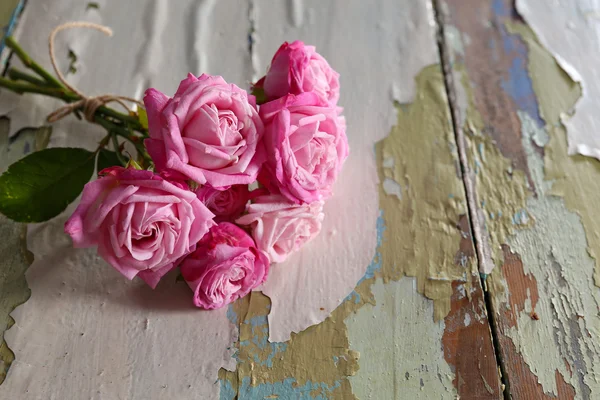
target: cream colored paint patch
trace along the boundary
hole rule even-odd
[[[572,79],[582,85],[583,94],[575,106],[575,114],[571,117],[563,114],[563,121],[567,128],[569,154],[578,153],[600,159],[600,117],[598,113],[600,106],[600,73],[597,67],[600,63],[600,0],[517,0],[517,9],[537,35],[540,40],[551,52],[560,66],[569,74]]]
[[[540,133],[536,124],[526,113],[518,112],[522,123],[523,145],[528,155],[528,166],[539,196],[528,198],[527,210],[535,220],[535,224],[531,229],[521,230],[508,240],[511,250],[521,255],[525,274],[532,274],[536,279],[540,295],[534,308],[540,320],[533,320],[530,315],[533,306],[530,299],[525,303],[525,308],[518,316],[517,326],[505,333],[510,337],[532,371],[537,376],[545,391],[557,394],[555,371],[559,371],[566,381],[576,389],[576,399],[595,398],[590,394],[600,392],[600,345],[596,339],[600,333],[600,320],[597,314],[600,303],[600,290],[594,284],[593,278],[595,263],[586,250],[586,236],[579,216],[567,209],[562,198],[548,195],[553,183],[545,180],[543,159],[533,149],[531,140]],[[569,362],[570,370],[565,366],[565,362]]]
[[[397,120],[393,100],[403,103],[411,102],[415,92],[414,78],[423,67],[438,62],[434,23],[430,2],[416,2],[409,0],[384,0],[373,3],[359,0],[273,2],[269,0],[257,0],[254,4],[257,76],[264,74],[272,56],[284,39],[290,41],[298,39],[314,45],[341,75],[341,94],[340,105],[345,108],[351,152],[334,190],[336,195],[325,205],[325,219],[322,234],[304,249],[283,264],[274,266],[270,277],[262,291],[272,299],[272,309],[269,318],[270,341],[286,341],[292,332],[298,332],[324,320],[354,288],[374,256],[376,244],[376,220],[379,213],[378,182],[374,153],[374,144],[386,136]],[[286,18],[287,23],[273,23]]]
[[[33,296],[12,314],[17,323],[6,334],[7,343],[17,356],[0,390],[5,397],[14,399],[69,398],[111,399],[218,398],[217,372],[221,367],[236,368],[232,350],[227,350],[236,339],[237,329],[228,321],[225,311],[211,312],[199,311],[190,304],[190,292],[184,283],[175,283],[175,274],[169,274],[154,292],[139,281],[129,282],[112,269],[91,250],[76,250],[71,247],[70,239],[62,233],[66,216],[61,216],[48,223],[32,227],[27,238],[36,259],[25,275]]]
[[[175,276],[170,276],[153,292],[137,281],[128,282],[94,254],[94,250],[74,250],[62,229],[69,211],[47,223],[30,227],[28,244],[36,259],[26,275],[32,292],[31,299],[12,313],[17,324],[6,333],[6,340],[17,356],[1,389],[3,398],[26,399],[55,398],[164,399],[218,398],[219,386],[216,382],[219,368],[235,369],[232,344],[236,339],[236,328],[227,318],[225,309],[213,312],[204,312],[191,307],[191,294],[185,285],[175,283]],[[87,20],[108,25],[115,31],[112,39],[93,31],[70,31],[60,35],[56,45],[60,67],[65,71],[68,65],[67,49],[72,49],[78,57],[76,73],[67,75],[70,81],[89,94],[111,93],[140,96],[144,88],[152,86],[171,94],[188,72],[221,74],[229,81],[245,87],[250,78],[252,71],[247,45],[249,26],[247,8],[234,1],[142,1],[98,0],[99,9],[86,9],[85,2],[77,5],[67,0],[29,2],[16,36],[27,51],[49,69],[46,37],[55,25],[72,20]],[[34,96],[22,96],[17,103],[3,91],[0,95],[0,112],[10,110],[12,132],[24,125],[39,125],[59,103]],[[55,124],[50,146],[82,146],[93,150],[103,134],[101,129],[69,117]]]
[[[416,292],[416,279],[405,277],[398,281],[391,281],[384,285],[381,279],[377,279],[372,288],[376,306],[366,305],[346,319],[350,347],[361,354],[359,371],[353,376],[349,377],[355,396],[360,399],[452,399],[456,398],[456,390],[453,385],[454,374],[445,360],[441,342],[444,331],[444,321],[433,323],[433,302]]]

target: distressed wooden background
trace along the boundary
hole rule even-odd
[[[228,314],[236,329],[234,368],[202,369],[206,383],[195,385],[199,376],[186,376],[185,389],[175,373],[166,384],[129,379],[137,372],[114,361],[110,378],[78,376],[77,347],[64,352],[47,344],[43,352],[26,352],[28,343],[21,344],[23,359],[2,342],[0,357],[0,397],[25,399],[160,398],[167,394],[188,398],[256,399],[500,399],[600,399],[599,289],[593,279],[598,262],[591,256],[600,236],[593,216],[600,188],[600,164],[595,159],[567,155],[566,135],[560,116],[571,111],[582,89],[566,75],[516,11],[512,0],[334,1],[313,0],[222,2],[203,0],[185,6],[201,10],[185,24],[197,23],[201,41],[213,41],[206,53],[192,57],[198,70],[217,69],[240,85],[255,79],[280,41],[299,38],[318,46],[342,74],[342,104],[354,114],[349,120],[351,142],[362,136],[376,141],[373,152],[364,154],[376,163],[377,175],[372,195],[378,198],[379,217],[372,227],[377,236],[373,260],[355,289],[324,321],[298,333],[285,342],[268,342],[271,299],[257,291],[235,304]],[[45,33],[38,38],[37,22],[48,27],[73,19],[101,20],[105,24],[123,22],[122,6],[135,22],[162,12],[161,30],[182,22],[172,15],[184,16],[186,7],[158,0],[129,7],[108,0],[91,3],[29,0],[26,4],[15,1],[0,12],[0,23],[16,29],[15,37],[32,45],[35,57],[45,56]],[[37,254],[27,251],[27,227],[0,219],[0,333],[14,324],[9,314],[30,295],[24,273]],[[0,91],[0,102],[15,104],[8,117],[0,120],[0,172],[20,156],[49,144],[51,129],[37,125],[14,132],[8,125],[23,126],[29,103],[17,103],[14,97]],[[22,310],[10,332],[17,343],[27,321],[28,315]],[[126,54],[137,33],[119,37],[119,54]],[[103,90],[104,76],[96,74],[97,82],[86,76],[86,90]],[[197,41],[172,44],[195,53]],[[213,27],[223,23],[214,40],[203,26]],[[162,72],[149,67],[145,83]],[[83,71],[95,71],[83,57],[79,62]],[[15,6],[21,18],[9,18]],[[35,383],[40,376],[52,382]],[[2,62],[12,62],[4,51]],[[191,338],[180,345],[194,346]],[[140,393],[138,386],[153,387]]]

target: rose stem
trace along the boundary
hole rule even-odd
[[[17,78],[27,82],[32,82],[39,79],[17,70],[11,68],[8,72],[9,79],[0,77],[0,86],[20,94],[25,93],[31,93],[40,94],[60,99],[68,103],[76,101],[80,99],[78,95],[63,88],[50,87],[45,84],[45,86],[22,83],[11,79]],[[142,127],[140,122],[135,117],[124,114],[104,106],[98,108],[97,112],[113,118],[122,122],[129,124],[131,128],[147,137],[147,131]]]
[[[20,94],[25,93],[33,93],[40,94],[64,100],[66,102],[76,101],[79,97],[73,93],[63,89],[44,86],[38,86],[17,82],[4,78],[0,77],[0,86]],[[139,137],[131,134],[123,127],[109,121],[102,115],[104,110],[99,109],[94,118],[94,122],[102,126],[110,132],[114,132],[128,140],[135,146],[137,151],[146,159],[151,159],[139,141]],[[108,112],[104,113],[108,116],[120,120],[119,113],[111,109],[104,107]],[[147,135],[140,124],[141,134]],[[129,123],[129,115],[127,120],[122,122]],[[29,78],[36,79],[36,78],[29,76]]]
[[[5,43],[7,47],[13,50],[26,67],[31,69],[43,78],[47,82],[53,86],[63,88],[63,84],[42,67],[34,61],[31,58],[20,46],[14,39],[11,35],[5,38]]]
[[[126,160],[123,157],[123,156],[119,150],[119,145],[116,133],[112,132],[110,132],[113,145],[116,155],[119,161],[122,165],[122,166],[126,166],[127,164]]]
[[[121,126],[111,122],[101,116],[95,115],[95,122],[104,127],[107,131],[112,132],[124,138],[129,141],[133,144],[140,155],[146,160],[150,160],[150,157],[146,151],[143,145],[139,140],[138,136],[131,135],[125,128]]]
[[[7,75],[11,80],[16,81],[20,80],[25,81],[37,86],[46,87],[54,87],[50,85],[50,84],[43,80],[35,77],[26,73],[24,73],[12,67],[8,69]]]
[[[28,92],[42,94],[62,99],[66,102],[78,101],[80,97],[70,91],[50,73],[32,59],[11,36],[5,38],[6,46],[13,50],[26,67],[30,68],[39,75],[44,78],[45,82],[44,86],[50,86],[58,89],[62,89],[62,93],[56,93],[37,91],[30,88],[21,92]],[[98,112],[130,124],[133,129],[147,136],[147,132],[136,117],[121,113],[107,107],[102,106],[98,108]],[[14,80],[23,80],[35,84],[37,88],[42,86],[40,80],[35,77],[19,71],[11,67],[8,72],[10,78]],[[0,85],[14,91],[14,89],[5,85],[1,81]]]

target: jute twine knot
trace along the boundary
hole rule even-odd
[[[54,70],[59,80],[69,89],[80,97],[80,100],[64,105],[47,116],[47,122],[53,122],[58,121],[78,109],[82,109],[86,120],[90,122],[94,122],[94,115],[98,108],[112,102],[118,103],[129,112],[133,111],[127,105],[125,101],[131,102],[143,107],[141,102],[131,97],[107,94],[89,97],[84,94],[73,86],[69,84],[58,68],[54,52],[54,43],[56,34],[62,30],[74,28],[89,28],[97,30],[109,36],[112,36],[112,30],[105,26],[89,22],[69,22],[58,26],[52,31],[49,37],[49,49],[50,59]]]

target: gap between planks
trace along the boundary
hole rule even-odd
[[[482,270],[487,259],[483,234],[483,228],[478,218],[477,209],[477,198],[474,185],[473,173],[468,165],[466,143],[463,130],[460,125],[459,110],[456,99],[456,89],[450,60],[450,56],[445,38],[445,17],[442,5],[442,0],[431,0],[436,24],[436,37],[442,69],[445,87],[449,105],[453,131],[457,145],[462,181],[465,189],[469,224],[476,251],[478,270]],[[489,322],[495,356],[500,371],[503,394],[505,400],[511,400],[509,379],[506,371],[506,365],[501,355],[498,334],[496,318],[494,313],[490,294],[485,281],[486,276],[480,273],[480,278],[485,300],[486,311]]]

